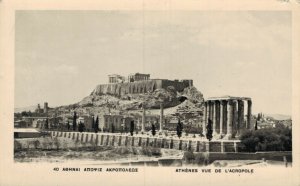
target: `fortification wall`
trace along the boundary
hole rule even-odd
[[[182,150],[186,151],[190,150],[194,152],[219,152],[223,153],[228,152],[238,152],[239,141],[206,141],[194,139],[187,139],[167,138],[144,136],[143,137],[139,136],[131,136],[121,135],[110,133],[90,133],[82,132],[84,133],[76,132],[67,132],[51,131],[50,133],[52,137],[62,137],[71,139],[83,143],[100,146],[120,146],[147,147],[149,146],[159,148],[171,149]]]
[[[160,79],[153,79],[155,80],[150,80],[131,82],[122,83],[106,84],[101,84],[97,86],[91,94],[94,95],[100,95],[107,94],[111,95],[122,96],[128,94],[135,94],[151,92],[155,91],[157,89],[162,88],[166,88],[169,86],[173,86],[176,90],[180,92],[184,90],[184,88],[188,87],[190,82],[186,81],[175,81]]]
[[[130,82],[124,83],[106,84],[102,84],[98,85],[92,93],[94,95],[98,95],[107,94],[120,96],[128,94],[142,93],[151,92],[158,88],[162,88],[162,84],[161,80],[146,80],[148,81],[144,81]]]

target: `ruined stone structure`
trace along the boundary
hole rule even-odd
[[[128,82],[142,81],[149,80],[150,80],[150,74],[146,74],[136,73],[134,74],[130,74],[128,77]]]
[[[251,118],[252,102],[251,98],[243,97],[234,97],[227,96],[223,97],[218,97],[210,98],[205,101],[204,115],[203,130],[203,134],[206,135],[207,126],[209,122],[212,124],[213,138],[218,139],[229,139],[236,138],[240,134],[241,130],[246,129],[250,129],[254,126],[251,126]],[[245,122],[244,107],[244,102],[248,103],[247,104],[247,116]]]
[[[37,106],[36,112],[38,113],[41,113],[41,108],[39,103]]]
[[[143,103],[142,108],[142,121],[141,132],[145,132],[145,124],[146,120],[145,116],[146,116],[145,110],[145,106]]]
[[[182,81],[174,80],[175,81],[164,79],[152,79],[150,80],[138,81],[121,83],[103,84],[97,86],[91,94],[92,95],[101,95],[106,94],[118,96],[122,96],[128,94],[136,94],[147,93],[155,91],[157,89],[167,88],[168,86],[172,86],[176,89],[175,90],[179,92],[183,91],[186,87],[193,86],[193,81],[191,80],[180,80]]]
[[[109,114],[107,115],[103,115],[103,116],[99,118],[100,122],[100,126],[101,130],[110,131],[112,131],[112,128],[113,126],[115,131],[120,131],[125,130],[126,127],[129,131],[130,123],[133,119],[134,120],[133,118],[124,116],[122,115],[113,115]]]
[[[48,102],[44,102],[44,105],[43,110],[40,105],[41,104],[38,104],[35,110],[35,112],[40,114],[45,113],[47,114],[49,109],[48,104]]]
[[[162,132],[163,128],[163,124],[164,116],[163,111],[164,107],[163,109],[163,103],[161,103],[160,106],[160,125],[159,132]]]
[[[49,109],[48,104],[47,102],[44,102],[44,111],[43,109],[44,113],[48,113],[48,107]]]
[[[113,75],[108,75],[109,79],[109,83],[120,83],[125,82],[125,77],[122,76],[117,74],[111,74]]]

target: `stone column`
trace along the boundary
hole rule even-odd
[[[143,103],[142,108],[142,121],[141,132],[144,132],[145,130],[145,107]]]
[[[204,107],[204,119],[202,125],[202,130],[203,128],[202,133],[205,137],[206,133],[206,128],[208,117],[208,102],[207,101],[203,104],[205,104]]]
[[[212,120],[212,101],[209,101],[208,106],[208,110],[209,108],[208,113],[208,119],[209,119]],[[207,119],[207,124],[208,122],[208,121]]]
[[[206,124],[205,128],[206,126],[206,131],[207,133],[207,126],[209,122],[210,119],[211,121],[212,117],[212,101],[208,101],[207,108],[208,108],[207,111],[208,109],[207,115],[207,119]],[[206,137],[206,133],[205,134]]]
[[[232,109],[233,107],[233,114],[232,121],[233,119],[232,124],[232,131],[233,137],[235,137],[237,130],[238,114],[237,100],[233,100],[232,105],[233,103]]]
[[[163,103],[160,103],[160,130],[158,131],[162,132],[163,120]]]
[[[125,133],[126,124],[125,123],[126,117],[124,115],[122,119],[122,125],[121,123],[122,129],[122,133]]]
[[[242,100],[238,100],[238,120],[237,131],[237,135],[241,134],[240,133],[240,131],[244,126],[243,127],[244,119],[244,101]]]
[[[251,122],[252,108],[252,100],[248,100],[247,105],[248,108],[247,113],[247,129],[251,129]]]
[[[228,100],[227,107],[227,133],[225,137],[223,138],[226,139],[231,139],[232,137],[232,128],[233,116],[233,112],[232,101],[230,100]]]
[[[220,101],[220,138],[222,138],[224,134],[223,131],[223,120],[224,120],[223,116],[224,112],[223,114],[224,110],[223,103],[224,105],[223,101]]]
[[[217,103],[215,100],[213,103],[212,109],[213,107],[212,112],[213,112],[212,115],[213,118],[212,119],[213,122],[212,123],[213,127],[212,125],[213,132],[213,136],[217,135],[216,129],[217,119],[216,120],[217,114],[216,115],[217,109]]]

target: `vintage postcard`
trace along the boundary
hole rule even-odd
[[[300,1],[230,1],[226,2],[188,1],[184,2],[174,1],[95,1],[57,2],[17,1],[8,2],[0,0],[1,74],[1,133],[1,154],[0,185],[144,185],[219,185],[299,185],[299,95],[299,29]]]

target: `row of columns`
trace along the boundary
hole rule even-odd
[[[109,83],[117,83],[117,78],[115,77],[109,77]]]
[[[206,135],[207,127],[209,121],[212,125],[213,134],[213,138],[218,139],[230,139],[239,135],[241,129],[250,129],[251,118],[252,102],[250,99],[247,99],[247,119],[245,123],[244,118],[244,99],[229,99],[227,100],[209,100],[205,102],[204,114],[203,131],[203,135]]]
[[[129,83],[131,79],[134,81],[140,81],[149,80],[150,79],[150,75],[146,74],[140,74],[136,75],[137,74],[133,75],[129,75],[128,78]]]

